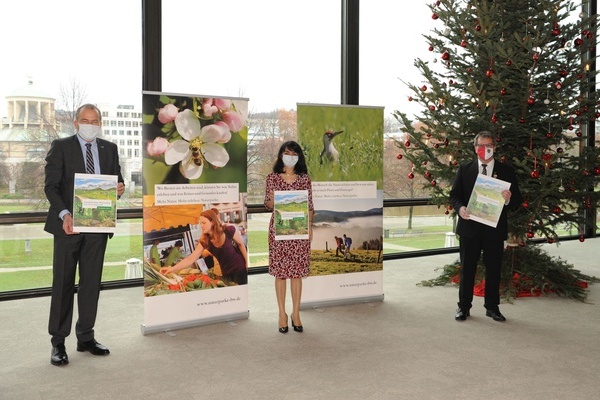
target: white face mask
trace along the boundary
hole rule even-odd
[[[294,167],[298,161],[298,156],[296,155],[289,155],[286,154],[282,155],[282,160],[285,166],[290,167]]]
[[[86,141],[91,141],[95,139],[101,132],[101,127],[97,125],[85,124],[79,124],[78,134]]]

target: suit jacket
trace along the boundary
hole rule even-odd
[[[460,237],[476,237],[481,235],[485,235],[486,239],[497,240],[503,240],[507,239],[508,233],[507,208],[517,208],[522,202],[522,196],[518,186],[515,173],[512,167],[496,160],[494,164],[494,170],[490,172],[490,176],[510,183],[511,198],[509,204],[503,208],[501,215],[496,228],[471,220],[465,220],[459,217],[456,232]],[[457,214],[461,206],[467,206],[469,200],[474,187],[479,170],[478,160],[472,160],[461,165],[458,170],[450,194],[450,202]]]
[[[46,156],[45,177],[45,193],[50,204],[49,210],[44,230],[54,235],[61,235],[66,236],[62,227],[63,222],[59,216],[60,211],[67,209],[73,214],[74,173],[86,173],[84,158],[77,134],[67,137],[54,140]],[[117,144],[97,138],[99,160],[101,174],[112,175],[118,175],[118,182],[124,182],[120,169]]]

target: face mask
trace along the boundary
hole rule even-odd
[[[282,160],[285,166],[290,167],[294,167],[298,161],[298,156],[296,155],[288,155],[284,154],[282,157]]]
[[[101,132],[101,127],[97,125],[85,124],[79,124],[78,134],[86,141],[91,141],[95,139]]]
[[[491,147],[479,146],[477,146],[476,150],[477,154],[480,159],[486,160],[493,156],[495,150]]]

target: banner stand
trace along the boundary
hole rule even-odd
[[[384,300],[384,294],[379,295],[360,297],[340,298],[328,300],[315,301],[305,302],[301,302],[300,309],[304,310],[325,307],[338,306],[354,304],[362,303],[381,302]]]
[[[245,319],[249,319],[249,311],[245,311],[245,312],[223,315],[195,320],[165,324],[161,324],[149,326],[142,324],[141,327],[141,333],[144,335],[175,330],[189,328],[206,325],[225,322],[230,322],[236,320]]]

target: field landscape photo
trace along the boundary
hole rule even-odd
[[[382,253],[382,231],[383,227],[382,208],[382,201],[380,197],[373,199],[348,199],[343,201],[319,199],[315,201],[315,214],[313,220],[313,237],[311,247],[311,276],[382,270],[383,266]],[[335,236],[342,238],[344,234],[352,239],[352,244],[347,255],[343,249],[337,249]],[[382,196],[382,192],[378,190],[378,196]]]

